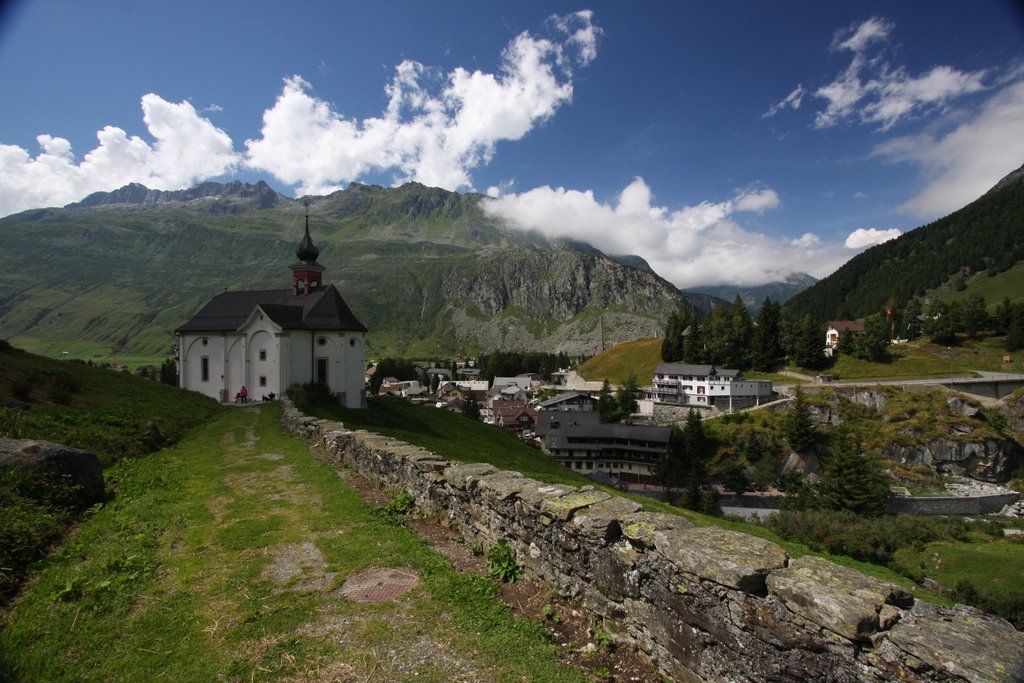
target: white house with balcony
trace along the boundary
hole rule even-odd
[[[655,403],[708,408],[712,407],[725,411],[729,411],[754,406],[771,400],[774,394],[771,380],[743,380],[739,370],[717,369],[712,365],[701,365],[662,363],[656,367],[653,379],[651,396]]]

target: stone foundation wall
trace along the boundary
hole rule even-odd
[[[969,496],[934,496],[890,497],[886,502],[886,514],[943,515],[978,515],[998,513],[1007,505],[1015,503],[1020,497],[1020,493],[1013,493]]]
[[[282,426],[316,446],[329,461],[346,464],[391,486],[411,492],[420,507],[443,515],[459,532],[491,544],[503,538],[515,549],[520,564],[564,596],[589,609],[618,640],[640,647],[665,674],[680,681],[1024,681],[1024,636],[1005,621],[965,606],[944,608],[914,600],[905,589],[815,557],[790,558],[778,545],[755,537],[714,527],[698,528],[679,516],[645,512],[638,502],[592,489],[545,484],[489,465],[455,463],[423,449],[365,431],[348,431],[342,424],[306,417],[283,401]]]

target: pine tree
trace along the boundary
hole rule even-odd
[[[853,343],[853,354],[858,358],[872,362],[884,362],[888,357],[888,351],[889,335],[886,320],[881,314],[876,314],[865,319],[864,330],[860,337]]]
[[[475,421],[479,420],[480,412],[479,405],[471,391],[467,391],[465,401],[463,408],[463,415]]]
[[[785,356],[781,343],[781,313],[779,305],[766,297],[757,318],[757,324],[753,331],[752,342],[751,364],[755,370],[766,372],[772,372]]]
[[[961,310],[962,328],[967,337],[973,340],[978,339],[981,331],[992,328],[992,321],[988,313],[984,298],[977,294],[971,294],[966,299]]]
[[[877,516],[884,513],[886,500],[889,495],[889,481],[878,455],[862,454],[860,440],[850,428],[840,427],[832,435],[833,446],[825,466],[818,492],[825,507],[834,510],[846,510],[865,516]]]
[[[929,307],[925,330],[926,334],[930,335],[933,343],[945,345],[956,343],[956,337],[954,332],[952,316],[948,305],[944,302],[940,301],[936,301]]]
[[[620,419],[637,412],[638,408],[637,395],[639,388],[636,375],[631,373],[626,379],[624,383],[617,389],[616,394],[617,411],[620,415]]]
[[[816,437],[816,430],[806,398],[801,389],[797,386],[794,398],[788,409],[783,421],[783,433],[793,451],[803,452],[815,443]]]
[[[734,300],[730,318],[730,328],[728,350],[728,354],[724,362],[728,367],[742,369],[749,367],[749,361],[753,332],[753,323],[748,310],[741,297],[737,294]]]
[[[800,321],[795,340],[795,346],[793,360],[796,364],[804,368],[814,370],[824,368],[827,359],[824,355],[824,333],[812,317],[808,314]]]
[[[600,390],[596,406],[601,422],[617,422],[620,418],[617,401],[612,394],[609,381],[605,379]]]
[[[921,333],[921,323],[919,319],[921,315],[921,307],[918,299],[914,298],[908,301],[902,313],[902,327],[898,328],[906,339],[911,340],[917,339]]]
[[[1024,304],[1014,304],[1011,309],[1009,320],[1010,320],[1005,343],[1005,349],[1008,351],[1015,351],[1024,348]]]
[[[683,361],[685,353],[685,340],[683,333],[693,322],[692,315],[688,309],[682,309],[670,314],[666,324],[665,337],[662,343],[661,357],[663,361],[669,363]]]

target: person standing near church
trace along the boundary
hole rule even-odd
[[[241,403],[243,404],[247,403],[248,392],[245,386],[243,385],[239,393],[241,399]]]

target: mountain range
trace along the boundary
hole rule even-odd
[[[796,272],[787,276],[784,280],[757,286],[742,287],[726,285],[704,286],[695,288],[689,293],[694,294],[703,294],[732,303],[738,295],[752,316],[756,316],[767,297],[776,303],[784,303],[794,296],[814,285],[818,280],[808,273]]]
[[[0,219],[0,328],[6,337],[31,349],[52,353],[119,346],[140,357],[170,353],[174,330],[211,296],[224,289],[290,288],[290,270],[308,206],[310,227],[328,281],[337,284],[354,312],[370,329],[371,355],[449,356],[497,349],[561,351],[588,356],[615,342],[660,334],[669,313],[683,307],[705,312],[718,301],[706,295],[684,293],[656,274],[639,256],[608,256],[589,245],[507,228],[482,210],[482,195],[456,193],[412,183],[393,188],[357,184],[323,197],[287,198],[263,183],[209,183],[178,191],[158,191],[134,183],[111,192],[96,193],[63,208],[33,210]]]

